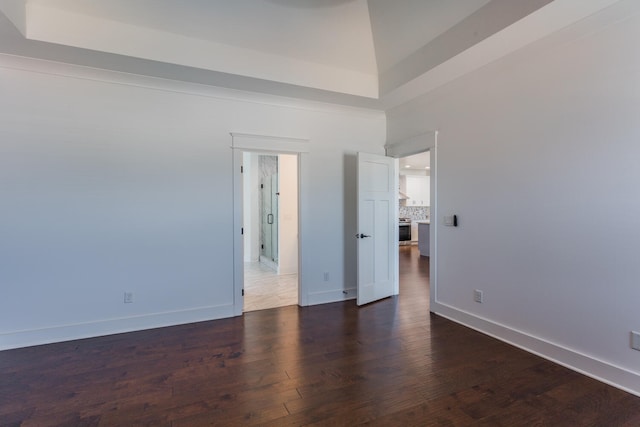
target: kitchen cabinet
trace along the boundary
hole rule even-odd
[[[406,193],[409,199],[406,202],[406,206],[430,206],[430,177],[421,175],[406,175]]]
[[[426,221],[420,221],[418,224],[419,229],[418,236],[418,245],[419,251],[421,256],[429,256],[430,252],[430,223]]]
[[[418,226],[418,222],[416,221],[412,221],[411,224],[411,241],[413,242],[417,242],[418,240],[419,233]]]

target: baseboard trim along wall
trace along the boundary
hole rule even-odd
[[[231,317],[234,315],[233,305],[221,305],[204,307],[193,309],[143,315],[127,317],[87,323],[55,326],[44,328],[3,333],[0,333],[0,350],[5,350],[95,337],[158,328]]]
[[[350,288],[346,289],[341,289],[321,292],[309,293],[308,298],[308,305],[312,305],[330,303],[353,299],[355,299],[357,294],[356,288]]]
[[[565,367],[640,397],[640,374],[628,370],[577,352],[573,350],[486,319],[445,304],[431,302],[430,311],[436,314],[536,355],[559,364]]]

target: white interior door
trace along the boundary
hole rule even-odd
[[[358,267],[357,304],[361,305],[394,295],[397,264],[396,259],[398,248],[398,229],[396,220],[398,207],[397,195],[398,179],[398,160],[393,158],[365,153],[358,153],[358,233],[356,237],[358,241]]]

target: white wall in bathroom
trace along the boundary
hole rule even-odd
[[[298,164],[296,155],[278,155],[279,190],[280,194],[278,198],[279,225],[278,229],[279,233],[278,245],[279,249],[278,262],[278,274],[290,274],[297,273],[298,267]]]

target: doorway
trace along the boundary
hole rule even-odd
[[[297,183],[297,235],[298,247],[296,252],[288,255],[295,257],[297,261],[298,278],[297,283],[298,305],[303,306],[308,305],[308,292],[303,251],[307,244],[305,239],[306,231],[309,227],[307,210],[309,189],[309,139],[230,132],[233,167],[233,271],[234,278],[233,291],[233,314],[237,316],[242,315],[244,311],[244,293],[245,229],[245,221],[243,213],[244,196],[246,192],[242,186],[249,185],[250,180],[243,180],[244,152],[268,154],[274,155],[280,153],[291,154],[297,159],[297,178],[289,181]],[[281,249],[279,259],[284,258]],[[281,176],[280,182],[284,182]]]
[[[430,153],[429,149],[419,153],[399,158],[399,208],[398,215],[401,228],[405,228],[409,225],[409,230],[401,234],[401,244],[418,246],[419,240],[420,225],[429,224],[431,215],[430,209],[431,203],[430,190],[431,170]],[[429,256],[429,246],[424,244],[428,239],[428,233],[423,240],[421,253],[425,256]]]
[[[242,168],[243,208],[243,241],[244,312],[298,304],[298,160],[297,155],[253,152],[244,152]]]
[[[429,230],[429,234],[428,239],[423,239],[423,246],[428,245],[428,257],[417,257],[419,254],[419,248],[415,249],[411,248],[418,261],[422,258],[427,258],[428,262],[428,271],[426,275],[428,281],[429,307],[429,311],[433,306],[437,306],[437,267],[438,217],[437,195],[438,189],[438,175],[437,171],[438,143],[439,131],[435,130],[425,132],[395,143],[385,146],[386,155],[400,159],[421,153],[428,153],[429,159],[429,164],[424,164],[423,167],[429,167],[429,208],[428,212]],[[397,292],[400,291],[399,276],[397,279]],[[411,169],[405,167],[404,163],[402,169]],[[420,236],[418,234],[418,244],[420,240]],[[399,266],[398,271],[403,267]]]
[[[429,277],[431,204],[431,176],[430,172],[431,166],[429,149],[419,153],[399,158],[399,200],[398,219],[400,232],[399,251],[399,271],[405,278],[410,274],[418,274],[422,277]],[[423,293],[428,296],[430,292],[428,280],[420,283],[424,285]]]

